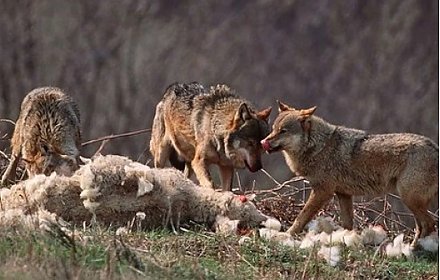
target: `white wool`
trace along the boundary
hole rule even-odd
[[[249,242],[252,240],[250,237],[246,236],[242,236],[239,240],[238,243],[239,245],[243,245],[244,243]]]
[[[260,228],[259,231],[259,235],[264,239],[268,240],[272,240],[279,232],[278,231],[267,228]]]
[[[340,227],[336,225],[332,218],[330,217],[318,217],[318,218],[308,223],[307,228],[308,226],[308,231],[318,233],[325,232],[329,234]]]
[[[82,169],[82,173],[80,179],[80,185],[81,189],[85,190],[86,189],[92,188],[95,176],[90,167],[90,165],[85,165]]]
[[[125,166],[124,169],[127,174],[137,173],[138,172],[147,172],[151,170],[151,169],[149,166],[142,164],[138,162],[131,162],[131,163]]]
[[[89,164],[93,161],[89,158],[88,158],[80,156],[80,160],[85,164]]]
[[[88,200],[97,198],[100,194],[99,190],[97,189],[84,189],[80,194],[80,198],[83,199],[88,199]]]
[[[152,191],[153,191],[154,185],[150,182],[147,180],[143,178],[139,178],[138,181],[138,186],[137,197],[140,197]]]
[[[127,235],[128,233],[128,229],[125,227],[119,227],[116,231],[116,235],[118,236]]]
[[[8,188],[1,188],[0,191],[0,199],[5,199],[11,192],[12,191]]]
[[[278,231],[282,230],[281,229],[281,223],[276,219],[272,218],[268,218],[267,220],[262,222],[261,225],[265,226],[264,227]]]
[[[348,230],[344,229],[338,229],[330,234],[329,242],[332,243],[344,243],[344,237],[348,232]]]
[[[340,248],[337,246],[328,247],[326,246],[322,246],[318,252],[318,255],[326,260],[328,264],[329,264],[332,266],[336,266],[339,262],[341,258],[340,253]]]
[[[327,244],[331,243],[331,235],[323,231],[324,232],[318,233],[320,234],[312,235],[310,236],[313,241],[318,242],[322,244]]]
[[[288,247],[295,248],[299,248],[302,242],[294,239],[293,238],[289,238],[291,239],[288,239],[281,241],[281,244]]]
[[[413,255],[412,254],[413,248],[409,245],[411,244],[404,243],[403,238],[404,238],[404,234],[402,233],[395,237],[395,238],[392,243],[387,244],[386,249],[385,247],[385,252],[388,257],[400,257],[404,255],[409,258]]]
[[[236,233],[238,228],[239,220],[231,220],[227,217],[226,216],[218,215],[216,218],[215,226],[216,230],[217,233],[221,233],[227,235],[232,235]]]
[[[306,235],[301,242],[300,246],[298,247],[301,249],[305,249],[315,246],[316,241],[311,238],[311,237]]]
[[[143,212],[137,212],[136,214],[136,218],[138,218],[140,220],[145,220],[146,216],[147,215]]]
[[[400,257],[402,253],[401,250],[400,245],[399,247],[395,247],[392,243],[390,243],[386,245],[385,251],[387,256],[390,257]]]
[[[300,246],[301,242],[293,239],[293,237],[289,234],[285,232],[279,232],[279,231],[268,228],[261,228],[260,230],[259,228],[259,233],[262,238],[266,240],[277,242],[285,246],[290,246],[288,247],[296,248]]]
[[[98,202],[92,202],[89,200],[84,200],[83,203],[84,207],[90,211],[91,213],[95,213],[96,209],[99,207],[100,203]]]
[[[352,230],[347,232],[346,233],[343,238],[344,239],[344,243],[346,246],[354,248],[360,246],[362,243],[362,239],[361,237],[356,231]]]
[[[402,245],[403,243],[404,234],[402,234],[404,233],[400,234],[394,238],[393,242],[393,246],[397,247]]]
[[[46,176],[43,174],[39,174],[25,181],[24,182],[27,190],[32,193],[41,188],[41,186],[45,183],[46,179]]]
[[[411,258],[412,258],[413,254],[414,247],[409,244],[410,243],[406,243],[402,244],[401,250],[402,254],[406,256],[408,259]]]
[[[378,225],[379,226],[375,226],[369,225],[369,227],[364,229],[361,234],[363,244],[368,245],[378,245],[383,242],[386,238],[387,237],[387,233],[385,231],[382,226]]]
[[[435,232],[430,235],[423,238],[420,238],[418,241],[422,248],[427,251],[434,252],[438,252],[439,248],[439,239],[438,232]]]

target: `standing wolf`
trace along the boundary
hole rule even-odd
[[[163,98],[156,107],[156,113],[153,123],[150,150],[154,158],[154,167],[164,167],[167,160],[171,160],[172,165],[176,166],[179,160],[183,160],[186,164],[186,175],[188,176],[191,167],[202,186],[214,187],[209,171],[209,164],[215,164],[219,166],[222,190],[231,190],[232,185],[234,168],[242,168],[247,167],[252,173],[262,168],[261,157],[262,150],[260,142],[269,132],[268,120],[271,108],[257,112],[249,102],[235,95],[227,85],[218,85],[207,91],[199,83],[183,84],[175,83],[168,87]]]
[[[15,179],[15,173],[18,162],[21,158],[25,161],[27,173],[29,177],[42,173],[48,175],[54,171],[59,174],[70,175],[77,169],[80,162],[79,156],[79,152],[81,144],[80,125],[80,116],[78,108],[72,99],[59,89],[54,87],[41,87],[33,90],[24,98],[11,142],[12,153],[10,163],[2,178],[1,184],[4,184]]]
[[[310,181],[312,192],[306,204],[289,230],[291,234],[300,232],[304,227],[320,209],[327,202],[336,194],[340,203],[341,219],[342,226],[350,230],[353,226],[353,214],[352,195],[379,195],[396,191],[406,205],[414,214],[416,221],[416,232],[413,244],[415,245],[418,238],[426,236],[435,230],[435,222],[428,212],[429,203],[438,193],[438,177],[439,153],[438,146],[431,140],[423,136],[405,133],[393,134],[372,135],[362,131],[333,125],[313,115],[316,107],[303,110],[297,110],[279,102],[279,114],[274,122],[273,130],[261,143],[264,149],[269,152],[281,150],[290,169]]]

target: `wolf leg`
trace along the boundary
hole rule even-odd
[[[291,235],[299,233],[303,230],[305,226],[318,212],[333,196],[333,192],[329,192],[324,190],[320,187],[319,189],[312,189],[310,196],[307,201],[304,207],[301,211],[291,227],[286,231]]]
[[[213,183],[210,175],[207,161],[205,158],[204,150],[202,147],[198,146],[195,152],[195,156],[191,163],[192,168],[198,180],[200,185],[206,187],[214,188],[214,184]]]
[[[219,168],[221,179],[222,190],[225,191],[231,191],[232,189],[233,176],[234,168],[229,166],[219,166]]]
[[[422,198],[418,195],[414,193],[401,194],[402,200],[407,207],[411,210],[414,215],[416,223],[416,230],[414,238],[412,244],[414,246],[416,245],[419,238],[423,238],[429,235],[435,231],[435,222],[428,212],[429,201]]]
[[[353,196],[340,193],[336,193],[338,198],[340,209],[340,215],[341,223],[342,227],[346,229],[351,230],[353,229],[353,204],[352,197]]]
[[[153,156],[154,156],[154,167],[157,168],[161,168],[165,167],[167,160],[169,160],[172,150],[173,152],[173,148],[171,145],[170,141],[163,139],[160,143],[158,148]]]

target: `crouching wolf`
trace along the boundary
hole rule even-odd
[[[19,117],[16,124],[11,142],[12,153],[9,165],[2,177],[1,184],[3,185],[15,179],[15,174],[18,161],[22,158],[25,163],[28,176],[32,177],[36,174],[41,174],[50,175],[54,170],[57,174],[70,175],[77,169],[80,162],[79,155],[79,150],[81,145],[80,124],[80,116],[78,108],[75,102],[67,95],[57,88],[51,87],[41,87],[33,90],[25,97],[21,105]]]
[[[219,166],[222,190],[231,190],[232,185],[234,168],[243,168],[247,167],[250,171],[254,172],[262,168],[261,157],[262,150],[260,142],[269,132],[268,118],[272,108],[258,111],[247,101],[235,95],[227,85],[218,85],[207,90],[201,85],[197,83],[185,84],[179,84],[175,83],[167,88],[163,98],[156,107],[156,112],[153,123],[150,145],[150,150],[154,158],[154,167],[163,167],[168,159],[175,168],[180,158],[186,163],[186,175],[189,176],[191,167],[202,186],[214,187],[208,168],[211,163]]]
[[[292,234],[302,231],[304,227],[320,209],[327,202],[336,194],[339,201],[342,226],[348,229],[353,228],[353,210],[352,199],[353,195],[379,195],[391,192],[397,192],[406,206],[413,212],[416,220],[416,232],[413,244],[415,245],[418,238],[426,236],[435,230],[435,222],[428,212],[429,203],[438,193],[438,179],[439,151],[438,147],[432,140],[420,135],[404,133],[375,135],[368,134],[364,131],[333,125],[314,115],[316,107],[302,110],[297,110],[279,102],[279,114],[273,123],[273,130],[261,143],[264,149],[269,152],[281,150],[290,169],[310,181],[312,191],[308,200],[292,226],[288,231]]]

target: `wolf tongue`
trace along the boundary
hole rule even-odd
[[[261,143],[262,147],[265,151],[270,151],[271,147],[271,146],[268,140],[263,140],[259,143]]]

